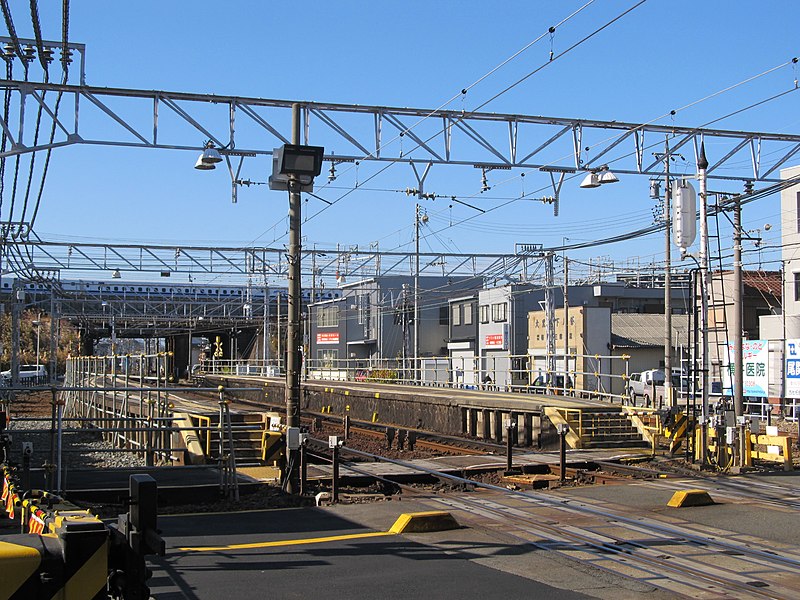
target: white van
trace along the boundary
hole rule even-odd
[[[660,387],[664,385],[665,378],[663,370],[654,369],[631,374],[628,383],[628,395],[635,405],[637,398],[643,398],[645,405],[648,406],[653,398],[654,386]]]
[[[19,383],[22,385],[34,385],[40,383],[46,383],[48,376],[46,366],[39,364],[33,365],[20,365],[19,370]],[[11,381],[11,370],[0,372],[0,377],[6,385],[10,385]]]

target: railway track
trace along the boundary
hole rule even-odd
[[[755,540],[744,541],[710,533],[708,529],[688,524],[677,524],[649,516],[632,516],[624,506],[614,509],[583,500],[527,491],[512,490],[425,469],[418,469],[436,477],[484,489],[490,494],[452,494],[430,496],[435,503],[457,513],[463,521],[513,538],[536,547],[589,563],[597,568],[623,575],[687,596],[737,598],[796,598],[796,582],[800,580],[800,556],[795,546],[776,549],[774,543],[763,541],[765,549],[755,546]],[[391,459],[383,459],[414,469],[413,464]]]

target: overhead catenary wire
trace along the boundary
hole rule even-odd
[[[584,40],[572,46],[565,51],[555,56],[534,71],[537,72],[556,61],[567,53],[573,50],[582,43],[607,27],[607,25],[603,25],[592,33],[585,37]],[[329,208],[335,205],[358,189],[358,185],[343,194],[321,209],[307,219],[311,220],[321,214]],[[363,183],[372,180],[396,164],[393,162],[386,165],[370,176]],[[648,0],[640,0],[637,4],[623,13],[623,14],[613,18],[608,24],[615,22],[635,8]],[[561,21],[556,27],[559,27],[592,3],[588,3]],[[481,104],[476,110],[485,106],[500,95],[495,95],[492,99]],[[505,93],[523,81],[530,77],[532,73],[513,86],[506,89],[503,93]],[[549,27],[547,33],[540,36],[536,40],[541,40],[551,32]],[[426,142],[436,137],[441,131],[423,141]],[[278,239],[272,239],[272,244]],[[419,148],[419,143],[414,149]]]

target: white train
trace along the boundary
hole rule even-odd
[[[60,285],[66,292],[73,292],[83,295],[111,296],[122,295],[146,296],[151,299],[160,297],[173,299],[186,298],[239,298],[247,296],[246,286],[201,285],[197,284],[170,285],[142,282],[130,283],[71,280],[60,281]],[[314,301],[332,300],[341,297],[341,290],[317,289]],[[280,288],[271,287],[267,289],[270,301],[277,301],[278,297],[284,299],[288,297],[288,289],[284,287]],[[49,289],[48,284],[27,282],[21,286],[32,293],[39,291],[45,294]],[[250,296],[254,299],[264,298],[265,292],[263,287],[253,286],[250,291]],[[14,285],[14,280],[4,278],[0,287],[4,293],[10,293]],[[302,292],[302,301],[311,303],[311,290],[305,288]]]

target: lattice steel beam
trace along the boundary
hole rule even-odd
[[[327,150],[326,160],[351,161],[413,162],[503,168],[538,169],[543,167],[590,169],[611,162],[616,173],[662,176],[662,161],[652,161],[649,155],[661,149],[667,136],[677,144],[693,148],[696,157],[701,141],[712,142],[719,153],[709,177],[728,180],[777,181],[775,173],[797,152],[800,135],[543,116],[324,103],[301,101],[305,143],[322,143]],[[272,154],[272,148],[290,139],[291,107],[296,101],[233,96],[15,81],[0,81],[0,88],[12,92],[12,109],[8,122],[0,120],[0,124],[13,141],[1,158],[42,150],[50,146],[32,144],[36,110],[24,110],[29,103],[45,106],[43,119],[52,118],[58,93],[73,98],[62,106],[74,105],[73,126],[60,120],[53,146],[81,144],[200,151],[203,140],[212,139],[225,151],[249,157]],[[197,139],[187,142],[185,133],[169,135],[165,132],[178,130],[178,122],[197,132]],[[384,123],[391,125],[392,139],[385,140]]]

